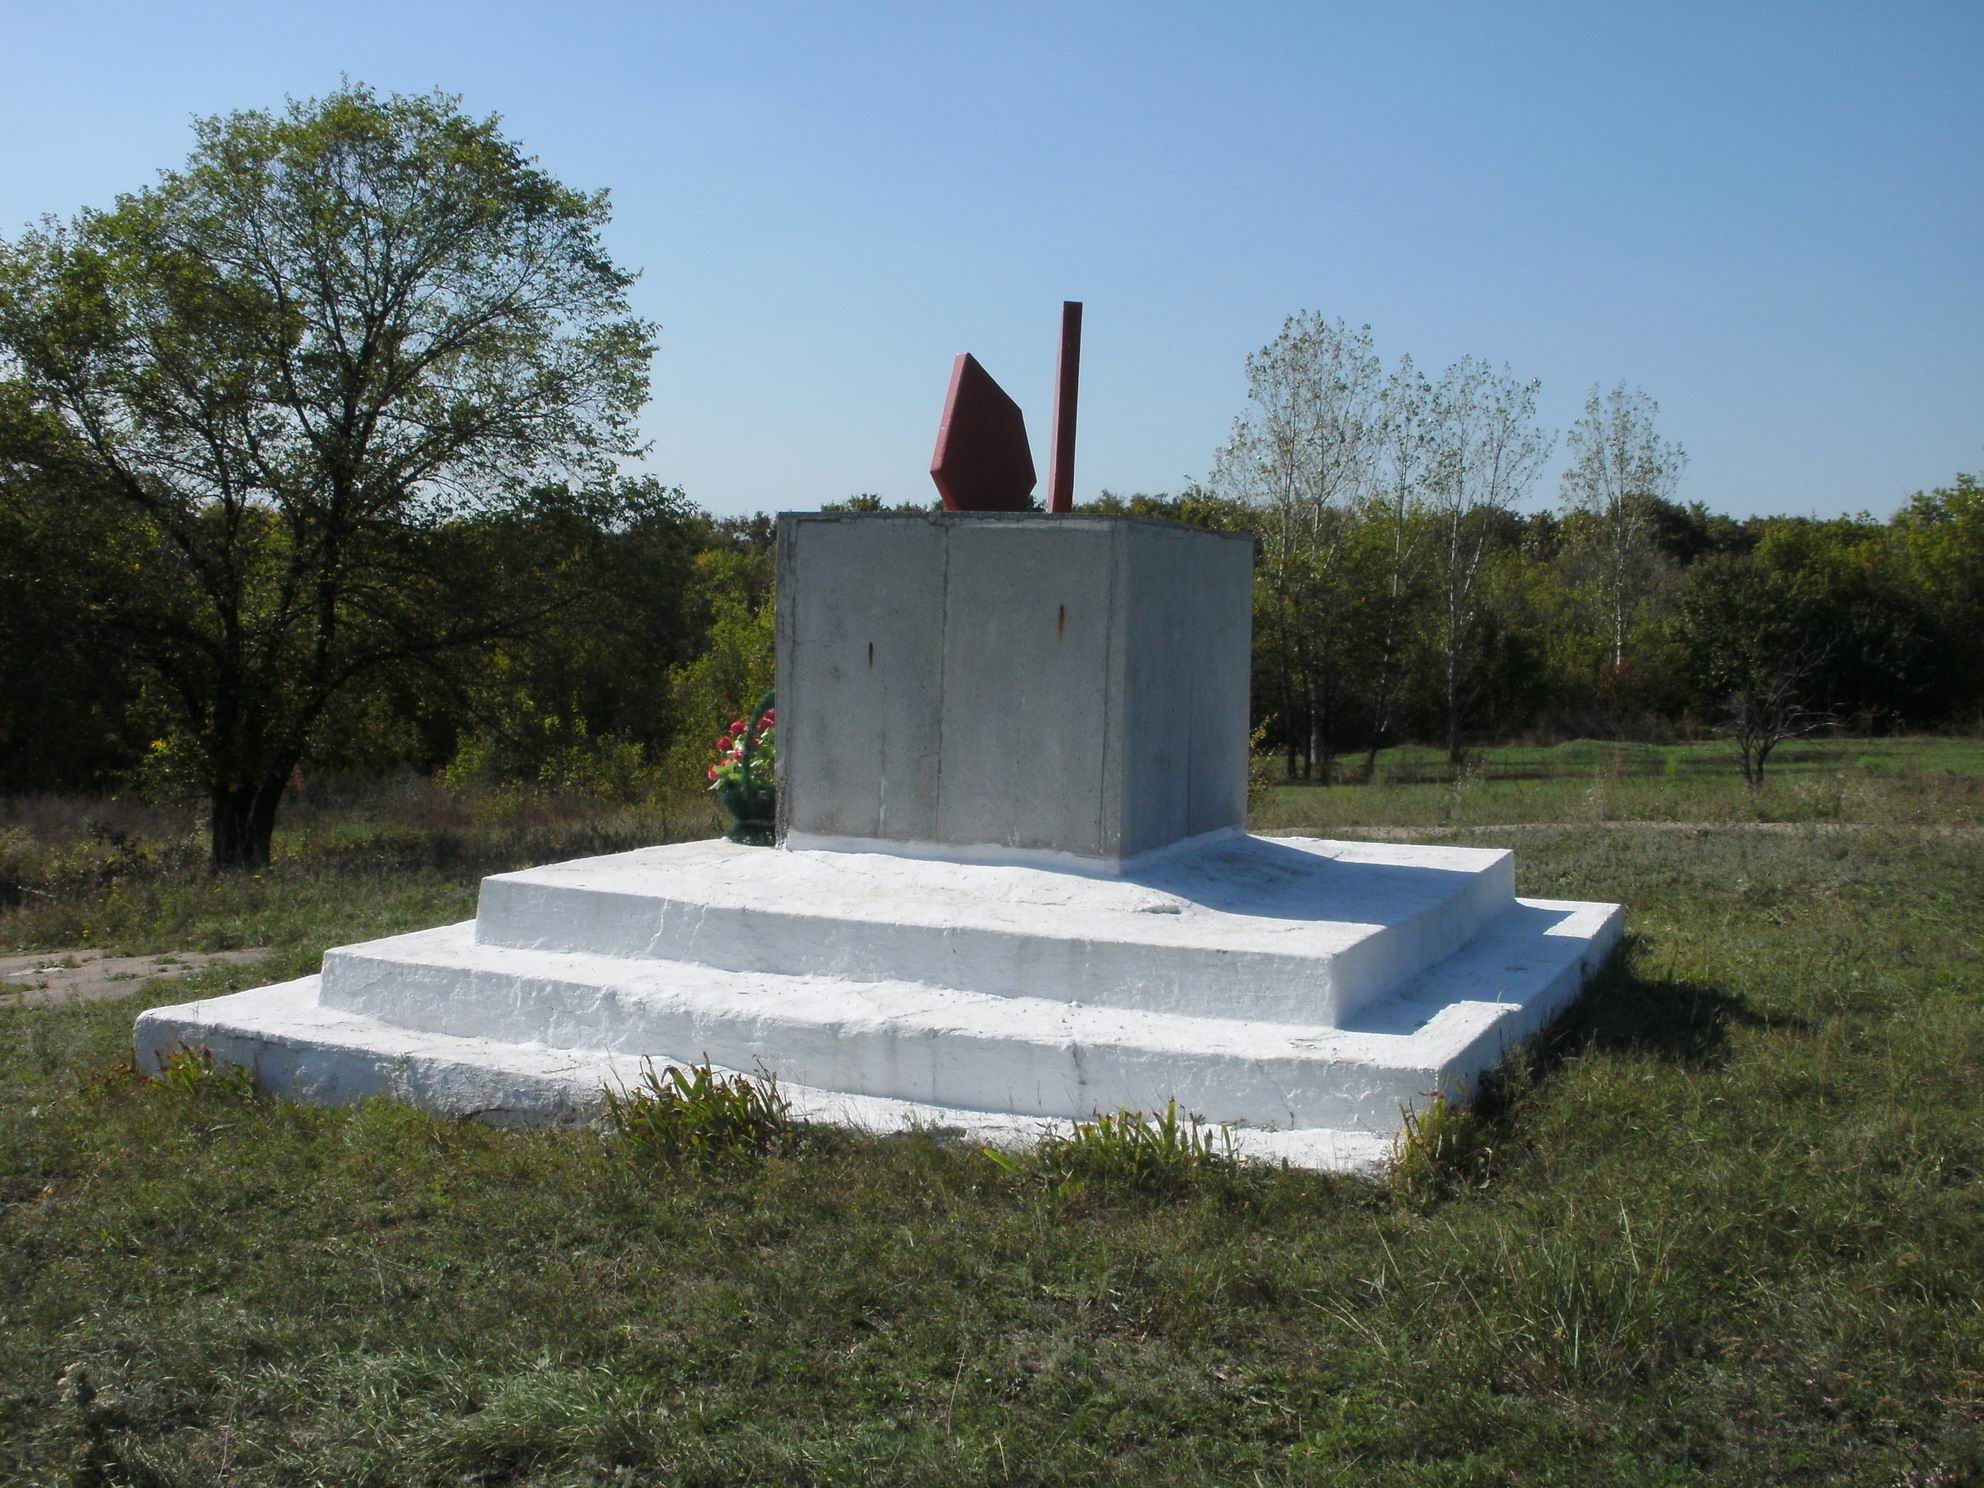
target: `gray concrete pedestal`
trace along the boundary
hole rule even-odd
[[[779,834],[791,846],[842,844],[942,847],[949,854],[1061,854],[1110,866],[1188,840],[1245,826],[1252,540],[1135,518],[976,514],[782,514],[778,526]]]

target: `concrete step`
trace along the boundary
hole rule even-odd
[[[1571,998],[1617,937],[1619,915],[1614,907],[1523,900],[1468,946],[1343,1027],[1283,1024],[989,995],[914,983],[722,970],[699,964],[491,946],[478,942],[469,923],[331,951],[318,996],[324,1011],[398,1034],[440,1034],[506,1047],[574,1050],[771,1069],[786,1081],[823,1090],[1012,1116],[1074,1118],[1118,1107],[1161,1109],[1170,1098],[1216,1122],[1267,1128],[1393,1130],[1406,1108],[1441,1090],[1453,1095],[1512,1040],[1530,1034]],[[185,1042],[202,1042],[200,1018],[173,1010],[160,1021]]]
[[[666,1065],[670,1060],[588,1049],[558,1049],[407,1029],[322,1004],[314,976],[217,999],[146,1012],[137,1023],[137,1058],[140,1071],[156,1075],[166,1052],[178,1045],[206,1047],[218,1061],[252,1069],[258,1088],[270,1094],[327,1105],[348,1105],[367,1098],[387,1098],[453,1117],[482,1119],[508,1125],[569,1124],[597,1117],[605,1088],[624,1090],[639,1080],[644,1064]],[[780,1081],[795,1117],[885,1134],[917,1129],[1009,1150],[1029,1146],[1051,1131],[1065,1134],[1073,1123],[831,1091]],[[1241,1129],[1232,1133],[1235,1151],[1245,1157],[1336,1171],[1376,1171],[1388,1159],[1392,1138],[1382,1131]],[[675,1063],[702,1062],[685,1055]]]
[[[679,844],[535,868],[484,880],[475,934],[487,946],[693,963],[738,972],[805,972],[864,981],[907,982],[1003,997],[1310,1026],[1339,1026],[1467,944],[1514,904],[1512,854],[1499,850],[1236,836],[1198,843],[1111,875],[1058,863],[933,860],[901,854],[741,848],[725,842]]]

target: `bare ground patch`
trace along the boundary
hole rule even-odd
[[[128,996],[148,982],[191,975],[215,963],[240,964],[255,962],[270,954],[267,947],[212,952],[165,952],[133,956],[107,956],[93,949],[58,950],[0,958],[0,1006],[50,1006],[73,1001],[106,1001]]]

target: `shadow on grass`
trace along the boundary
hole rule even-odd
[[[1743,994],[1707,983],[1668,976],[1645,977],[1632,968],[1638,937],[1628,934],[1577,1002],[1537,1042],[1538,1075],[1571,1055],[1583,1053],[1646,1055],[1696,1068],[1716,1067],[1725,1060],[1733,1031],[1782,1029],[1801,1034],[1813,1031],[1808,1019],[1758,1014]]]
[[[1757,1013],[1742,994],[1701,982],[1641,975],[1633,968],[1638,938],[1628,935],[1593,979],[1580,1000],[1540,1036],[1484,1074],[1461,1109],[1440,1107],[1421,1116],[1417,1130],[1409,1129],[1390,1179],[1393,1194],[1422,1205],[1461,1191],[1487,1187],[1508,1155],[1533,1148],[1528,1118],[1532,1103],[1570,1060],[1609,1056],[1621,1062],[1648,1057],[1693,1069],[1717,1068],[1729,1058],[1733,1034],[1745,1029],[1812,1032],[1805,1019],[1766,1017]]]

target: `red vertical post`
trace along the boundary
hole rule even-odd
[[[1057,396],[1052,438],[1052,452],[1048,512],[1065,513],[1072,509],[1082,313],[1082,302],[1064,302],[1057,372]]]

